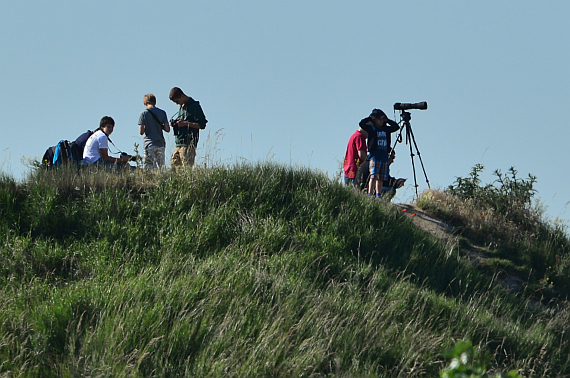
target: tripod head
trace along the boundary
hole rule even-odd
[[[425,102],[413,103],[395,103],[393,107],[394,107],[394,111],[398,110],[402,113],[400,113],[401,119],[405,122],[409,122],[411,119],[411,114],[405,110],[411,110],[415,109],[422,110],[427,110],[428,106],[427,102],[423,101]]]
[[[401,119],[405,122],[409,122],[411,119],[411,115],[410,113],[405,111],[401,111],[400,115]]]

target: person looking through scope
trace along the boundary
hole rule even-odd
[[[374,109],[371,113],[369,117],[365,118],[360,121],[359,126],[368,133],[368,138],[367,145],[368,149],[370,164],[369,168],[370,176],[368,191],[369,196],[376,193],[376,197],[382,196],[382,188],[384,180],[389,180],[389,163],[391,148],[391,133],[395,132],[399,130],[399,125],[395,122],[389,119],[383,111],[379,109]]]

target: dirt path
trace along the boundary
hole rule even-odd
[[[413,204],[396,203],[394,205],[401,208],[417,227],[429,233],[433,236],[443,241],[450,240],[458,237],[456,229],[442,221],[430,215]],[[497,281],[500,285],[513,293],[523,290],[526,283],[520,278],[509,275],[504,272],[498,272],[496,278]],[[470,246],[462,251],[464,255],[475,264],[483,266],[490,257],[485,253],[485,249],[469,241]]]
[[[393,205],[395,205],[401,208],[411,219],[414,225],[428,232],[440,240],[447,240],[454,237],[454,229],[447,224],[431,216],[413,204],[406,204],[398,203]]]

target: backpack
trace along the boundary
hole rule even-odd
[[[75,141],[70,144],[71,149],[73,158],[73,160],[77,162],[78,164],[83,158],[83,154],[86,143],[89,138],[93,133],[93,131],[89,130],[87,132],[83,133],[78,137],[77,137]]]
[[[42,158],[42,165],[47,169],[54,168],[58,168],[62,165],[66,165],[73,162],[77,166],[79,166],[79,162],[83,159],[83,152],[87,141],[93,132],[89,130],[82,134],[74,141],[70,143],[68,140],[62,140],[55,146],[49,147],[44,154]]]
[[[55,149],[57,147],[53,146],[47,149],[44,154],[42,158],[42,165],[47,169],[52,168],[53,166],[53,161]]]

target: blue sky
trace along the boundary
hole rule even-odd
[[[136,127],[144,93],[155,93],[159,106],[171,117],[178,107],[167,99],[170,88],[177,85],[200,102],[210,123],[201,136],[199,155],[222,163],[272,161],[318,169],[333,178],[339,173],[348,138],[373,108],[381,108],[393,119],[393,103],[428,101],[428,111],[412,110],[412,126],[432,187],[442,188],[452,184],[457,176],[466,177],[477,162],[486,166],[484,181],[491,182],[495,168],[505,172],[513,165],[524,179],[530,173],[538,177],[537,191],[551,218],[569,219],[570,181],[567,146],[570,110],[570,1],[351,1],[163,1],[33,1],[3,1],[0,16],[0,119],[3,134],[0,161],[2,171],[20,179],[27,171],[20,158],[41,157],[46,148],[63,139],[74,139],[85,130],[96,128],[101,117],[110,114],[117,123],[112,139],[119,148],[132,152],[135,143],[143,144]],[[398,201],[413,201],[411,159],[405,145],[399,145],[392,174],[408,178],[408,185],[398,193]],[[172,152],[173,138],[168,136],[167,156]],[[420,190],[427,188],[420,172]]]

